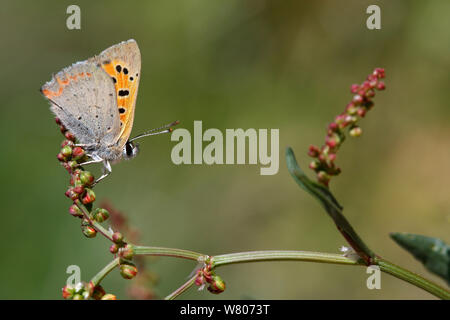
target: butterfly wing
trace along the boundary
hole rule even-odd
[[[94,62],[106,72],[110,76],[114,83],[117,100],[116,104],[119,115],[120,123],[119,122],[120,130],[118,137],[117,145],[121,147],[126,143],[131,133],[134,119],[134,114],[140,77],[141,61],[140,51],[135,40],[131,39],[120,43],[109,48],[90,60]]]
[[[52,80],[48,82],[41,88],[41,92],[51,103],[51,110],[61,121],[66,128],[73,133],[80,143],[85,144],[113,143],[117,141],[120,131],[120,124],[119,113],[117,109],[116,91],[112,80],[109,75],[96,65],[88,61],[84,61],[73,64],[53,76]]]

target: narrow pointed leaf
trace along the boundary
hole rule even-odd
[[[409,252],[417,259],[431,272],[446,280],[450,287],[450,246],[440,239],[426,236],[407,233],[392,233],[390,236],[396,243]]]
[[[286,148],[286,160],[288,169],[295,181],[305,190],[318,200],[335,223],[338,229],[349,243],[367,264],[370,264],[370,260],[376,256],[367,246],[357,234],[342,213],[343,208],[334,197],[327,187],[324,186],[310,180],[297,164],[293,150],[290,148]]]

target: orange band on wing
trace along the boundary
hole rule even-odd
[[[117,99],[117,103],[121,125],[121,136],[125,135],[128,139],[133,121],[135,100],[136,100],[137,82],[138,74],[132,74],[127,65],[123,61],[116,59],[112,60],[107,60],[102,62],[102,68],[110,75],[113,80],[115,87]]]
[[[42,92],[46,97],[50,99],[61,95],[65,87],[70,84],[70,81],[77,81],[78,77],[82,77],[87,76],[89,77],[93,74],[86,72],[86,75],[83,71],[82,73],[72,76],[68,76],[64,79],[60,79],[59,77],[55,77],[56,80],[59,85],[58,91],[52,91],[47,89],[43,89]]]

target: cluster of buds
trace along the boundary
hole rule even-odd
[[[121,276],[125,279],[132,279],[137,275],[138,271],[137,267],[130,261],[133,259],[135,253],[134,246],[125,242],[123,236],[120,232],[116,232],[111,236],[113,243],[108,250],[114,255],[118,255],[120,259],[120,272]]]
[[[80,165],[88,158],[84,149],[75,145],[76,139],[74,135],[67,130],[57,117],[56,122],[59,126],[61,131],[65,138],[61,145],[61,149],[57,156],[62,165],[70,173],[70,186],[64,194],[74,202],[69,208],[69,213],[73,216],[82,219],[81,228],[84,235],[89,238],[95,237],[97,233],[96,229],[92,226],[91,221],[93,220],[100,223],[106,221],[109,217],[109,213],[106,209],[100,208],[92,210],[92,206],[96,196],[92,188],[95,181],[94,177],[90,172],[83,169]],[[89,217],[85,216],[80,208],[80,201],[89,211]]]
[[[226,287],[225,283],[220,276],[216,275],[213,269],[212,262],[211,258],[207,257],[204,264],[202,268],[201,268],[196,271],[196,275],[195,284],[199,286],[199,290],[203,289],[207,283],[209,284],[207,288],[209,292],[216,294],[220,294],[224,291]]]
[[[97,231],[93,224],[105,222],[110,216],[108,210],[101,208],[93,209],[93,204],[96,198],[93,188],[95,180],[94,176],[88,171],[84,170],[80,165],[88,159],[84,149],[76,145],[76,137],[70,132],[65,127],[57,117],[56,122],[65,138],[61,145],[61,149],[57,156],[63,167],[67,170],[70,175],[70,186],[64,194],[73,202],[69,209],[69,213],[73,216],[81,219],[81,226],[82,232],[86,237],[91,238],[96,237]],[[111,294],[106,294],[101,286],[95,286],[91,283],[80,283],[75,286],[70,286],[66,285],[63,289],[63,297],[66,299],[73,299],[75,300],[93,298],[93,299],[116,300],[115,296]],[[116,249],[115,253],[119,252],[119,256],[125,259],[131,259],[134,253],[133,248],[125,243],[123,237],[120,233],[116,232],[112,237]],[[121,274],[124,278],[129,279],[133,278],[137,274],[137,269],[133,266],[131,262],[125,262],[121,264]],[[83,205],[88,211],[82,210]]]
[[[332,176],[338,175],[341,171],[335,164],[336,154],[345,138],[345,128],[348,128],[349,135],[356,138],[362,134],[362,129],[357,125],[358,119],[364,117],[369,110],[374,106],[372,99],[375,95],[375,90],[385,90],[385,84],[382,80],[385,76],[385,70],[377,67],[367,78],[361,85],[353,84],[351,87],[351,93],[354,94],[352,101],[346,107],[345,111],[337,116],[334,121],[329,124],[327,130],[327,135],[325,139],[325,144],[320,148],[313,145],[309,147],[308,155],[315,158],[310,164],[309,167],[316,172],[317,176],[318,182],[328,187],[329,182]]]
[[[85,282],[80,282],[74,286],[70,285],[66,285],[62,290],[62,294],[64,299],[73,300],[86,300],[90,298],[97,300],[116,300],[116,296],[112,294],[106,294],[104,289],[99,285],[95,286],[92,282],[87,283]]]

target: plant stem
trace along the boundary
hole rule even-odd
[[[335,264],[365,266],[365,262],[361,259],[357,261],[346,257],[340,254],[336,254],[304,251],[276,250],[271,251],[254,251],[219,255],[212,257],[212,268],[232,264],[267,261],[300,261]],[[417,287],[421,288],[430,293],[442,299],[450,299],[450,292],[436,284],[410,271],[377,257],[373,262],[380,267],[380,270],[402,280],[406,281]],[[171,248],[135,246],[135,255],[165,256],[182,258],[197,261],[202,257],[206,257],[207,255],[186,250]],[[169,300],[177,297],[191,287],[195,281],[195,276],[194,276],[174,292],[165,298]]]
[[[197,275],[192,276],[189,280],[176,290],[166,297],[165,298],[164,300],[172,300],[176,298],[191,287],[195,282]]]
[[[206,256],[203,254],[187,250],[172,248],[157,247],[139,246],[134,246],[134,254],[137,255],[160,256],[165,256],[181,258],[197,261],[201,257]]]
[[[256,251],[236,253],[213,256],[213,267],[215,267],[230,264],[265,261],[305,261],[323,263],[354,265],[365,265],[361,260],[357,261],[346,257],[340,254],[321,253],[317,252],[299,251],[293,251],[283,250],[279,251],[273,250],[275,251]]]
[[[116,267],[119,265],[119,258],[117,258],[113,260],[107,265],[91,279],[91,282],[96,286],[102,281],[104,277]]]
[[[450,300],[450,292],[442,287],[422,277],[421,276],[385,260],[380,258],[375,259],[376,264],[380,267],[380,270],[384,272],[392,275],[397,278],[401,279],[410,283],[442,299],[446,300]]]

